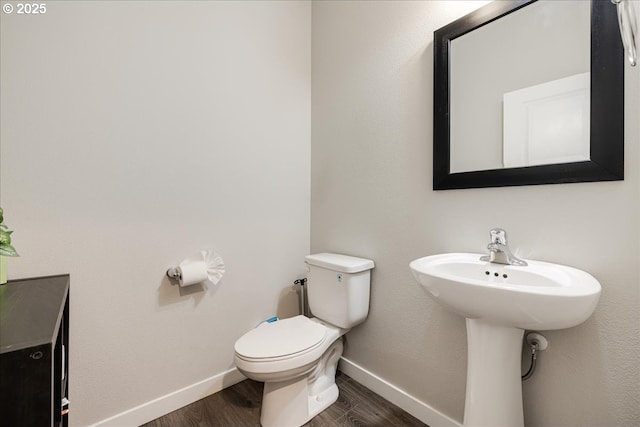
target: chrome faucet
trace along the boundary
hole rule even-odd
[[[490,251],[489,255],[483,256],[479,260],[509,265],[522,266],[528,266],[527,262],[516,257],[511,251],[507,245],[507,232],[503,229],[495,228],[490,231],[490,235],[491,241],[486,248]]]

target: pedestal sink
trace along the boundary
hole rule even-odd
[[[523,416],[521,378],[521,358],[522,338],[525,329],[545,330],[569,328],[584,322],[593,312],[598,301],[601,290],[599,282],[586,272],[570,267],[544,262],[527,260],[528,266],[503,265],[480,260],[481,254],[459,253],[432,255],[410,262],[410,268],[417,281],[439,302],[466,318],[468,349],[468,359],[464,422],[464,427],[515,427],[524,425]]]

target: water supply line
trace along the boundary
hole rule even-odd
[[[300,314],[305,315],[303,316],[309,317],[309,311],[307,303],[306,294],[306,286],[307,278],[302,278],[294,281],[294,284],[300,285],[299,290],[299,302]]]
[[[524,381],[528,380],[533,374],[535,370],[536,364],[538,344],[536,343],[531,343],[530,346],[531,353],[531,357],[530,366],[528,370],[525,374],[521,376],[521,380]]]
[[[537,352],[545,350],[548,346],[548,342],[546,338],[542,335],[536,332],[530,332],[525,336],[525,340],[529,345],[531,357],[530,366],[526,373],[520,377],[522,381],[524,381],[532,377],[535,371],[536,365],[537,356]]]

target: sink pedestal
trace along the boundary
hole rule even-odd
[[[524,427],[521,376],[521,362],[522,342],[524,330],[517,328],[497,325],[483,320],[466,318],[468,352],[466,392],[463,427]]]

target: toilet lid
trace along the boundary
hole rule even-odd
[[[235,352],[246,358],[277,358],[302,352],[321,343],[326,335],[326,327],[303,316],[295,317],[261,325],[242,336],[235,344]]]

